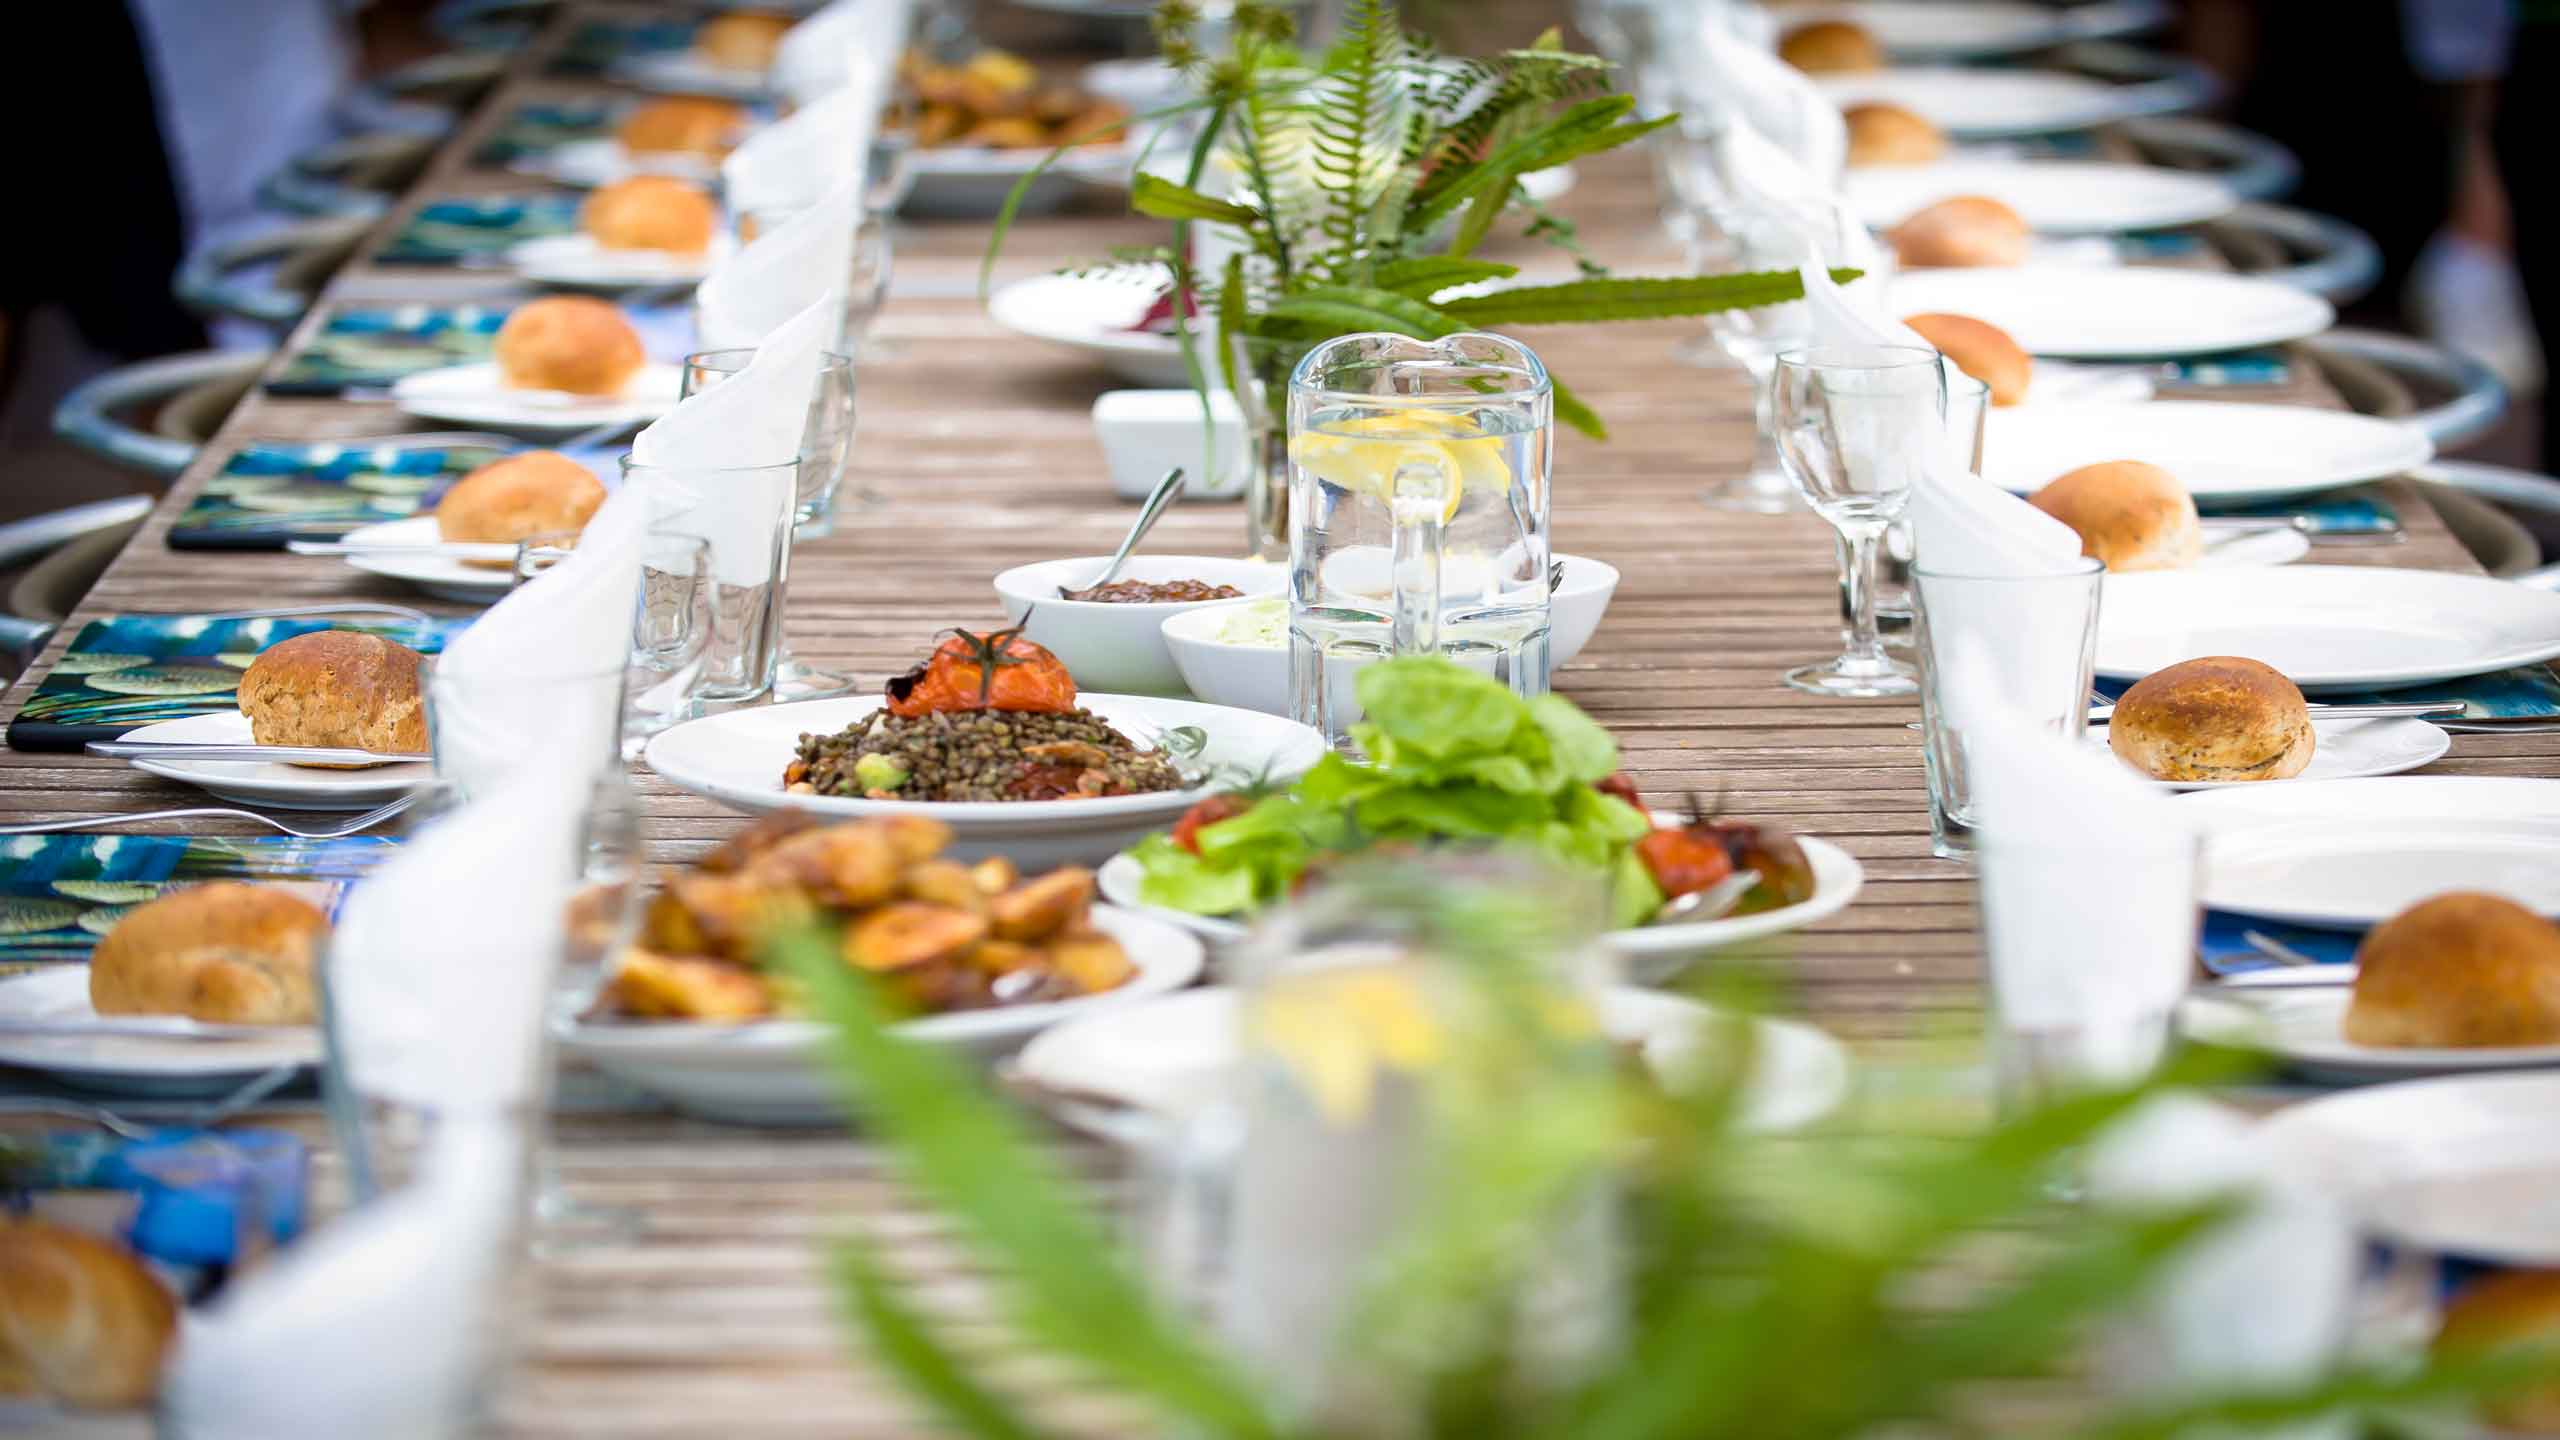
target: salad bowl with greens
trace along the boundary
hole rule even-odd
[[[1366,717],[1352,732],[1367,761],[1331,753],[1286,788],[1249,787],[1203,798],[1168,832],[1149,837],[1102,868],[1100,886],[1113,902],[1153,910],[1216,940],[1240,937],[1257,914],[1368,853],[1467,845],[1525,848],[1565,867],[1591,873],[1607,886],[1614,929],[1606,937],[1640,979],[1660,978],[1705,951],[1810,924],[1847,906],[1863,878],[1856,861],[1827,843],[1703,815],[1655,816],[1619,769],[1619,748],[1606,730],[1563,696],[1523,699],[1493,679],[1438,657],[1404,657],[1367,665],[1354,683]],[[1754,880],[1730,909],[1708,914],[1664,915],[1669,901],[1724,885],[1747,870]]]

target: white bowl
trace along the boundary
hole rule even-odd
[[[1062,586],[1083,587],[1105,567],[1109,557],[1083,557],[1034,563],[1007,570],[994,578],[1009,621],[1020,624],[1028,612],[1027,637],[1050,650],[1067,666],[1080,691],[1180,696],[1185,685],[1160,628],[1166,617],[1228,602],[1107,603],[1067,601],[1058,596]],[[1156,582],[1189,579],[1233,587],[1253,596],[1281,593],[1287,573],[1277,565],[1247,560],[1192,556],[1132,556],[1119,578]]]
[[[1289,669],[1286,646],[1256,647],[1215,638],[1228,619],[1224,609],[1252,602],[1238,600],[1191,607],[1165,618],[1160,631],[1182,682],[1194,696],[1209,703],[1282,715],[1289,713]],[[1564,566],[1563,582],[1551,597],[1550,636],[1551,666],[1561,666],[1577,656],[1595,633],[1620,578],[1614,566],[1584,557],[1559,555],[1554,558]]]

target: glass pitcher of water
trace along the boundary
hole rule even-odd
[[[1495,676],[1525,696],[1545,693],[1549,682],[1551,383],[1539,358],[1514,340],[1475,332],[1429,341],[1371,332],[1328,340],[1303,357],[1290,380],[1288,402],[1291,712],[1342,748],[1359,713],[1351,682],[1360,665],[1383,656],[1436,652]]]

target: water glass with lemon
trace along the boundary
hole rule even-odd
[[[1437,653],[1492,675],[1525,696],[1545,693],[1549,682],[1549,542],[1553,389],[1538,357],[1514,340],[1464,333],[1433,342],[1373,332],[1340,337],[1317,346],[1300,362],[1289,385],[1289,638],[1293,716],[1346,750],[1359,713],[1351,679],[1359,666],[1384,656]]]

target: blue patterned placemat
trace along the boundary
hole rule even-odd
[[[682,51],[691,48],[700,22],[693,20],[654,20],[600,19],[583,23],[549,65],[554,74],[589,76],[600,73],[621,59]]]
[[[390,837],[370,835],[315,840],[296,837],[204,837],[62,833],[0,837],[0,975],[24,972],[41,964],[82,963],[125,910],[169,890],[216,880],[305,882],[314,888],[307,896],[333,916],[350,884],[397,848]]]
[[[217,618],[205,615],[135,614],[92,621],[83,628],[8,725],[7,744],[17,750],[76,750],[92,740],[110,739],[149,723],[236,710],[238,677],[262,649],[293,636],[334,627],[380,635],[425,653],[433,653],[470,621],[466,618],[434,618],[422,625],[393,621],[367,624],[316,618]]]
[[[475,164],[501,169],[513,162],[572,141],[608,134],[613,122],[613,109],[601,102],[535,103],[518,106],[474,153]]]
[[[334,312],[265,387],[270,394],[293,396],[330,396],[352,389],[385,387],[407,375],[448,366],[486,361],[509,310],[499,307],[407,305],[387,308],[357,307]]]
[[[2321,963],[2350,964],[2363,937],[2363,932],[2317,929],[2217,911],[2207,911],[2199,940],[2199,957],[2206,971],[2221,976],[2283,965],[2250,944],[2245,937],[2251,931]]]
[[[512,246],[524,241],[575,232],[579,224],[579,202],[575,197],[549,194],[481,197],[433,202],[421,208],[373,258],[378,265],[461,265],[498,262]]]
[[[168,533],[167,542],[174,549],[279,549],[290,539],[335,539],[358,527],[406,518],[430,510],[448,484],[509,452],[494,447],[268,443],[243,446],[205,484]]]
[[[2322,695],[2319,704],[2463,703],[2461,714],[2442,718],[2453,721],[2540,720],[2560,717],[2560,677],[2549,664],[2536,664],[2476,676],[2393,690]],[[2128,689],[2131,682],[2101,679],[2094,686],[2111,701]]]
[[[2396,508],[2367,490],[2351,489],[2310,496],[2299,496],[2251,505],[2213,506],[2199,502],[2200,509],[2217,516],[2240,516],[2298,520],[2307,525],[2312,534],[2396,534],[2401,528]]]

